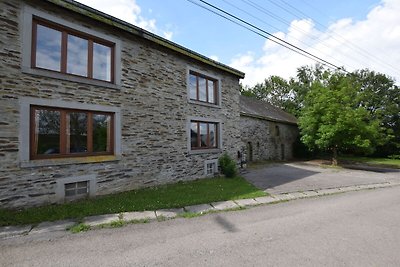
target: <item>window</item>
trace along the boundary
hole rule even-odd
[[[202,75],[192,71],[189,71],[189,89],[190,99],[211,104],[218,105],[218,80]]]
[[[194,149],[207,149],[218,148],[218,123],[211,122],[191,121],[191,127],[190,125],[191,133],[191,148]]]
[[[217,172],[218,174],[218,159],[214,159],[212,160],[205,160],[204,165],[204,175],[208,177],[214,176]]]
[[[64,186],[65,190],[64,194],[65,196],[65,200],[70,200],[87,197],[89,196],[89,181],[79,181],[81,182],[66,183]]]
[[[114,113],[58,108],[34,106],[32,104],[30,114],[30,138],[31,142],[30,147],[30,159],[36,159],[98,155],[109,155],[114,153]]]
[[[115,44],[104,40],[99,39],[90,35],[85,34],[42,20],[34,19],[32,25],[32,43],[31,66],[33,68],[44,69],[61,73],[114,83],[114,51]]]
[[[206,171],[207,175],[213,175],[215,173],[216,165],[215,163],[208,163],[207,166]]]
[[[280,136],[280,130],[278,124],[277,126],[276,124],[275,129],[276,136]]]

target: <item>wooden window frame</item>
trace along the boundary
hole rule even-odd
[[[209,104],[218,105],[218,79],[213,78],[193,71],[189,71],[189,76],[192,75],[196,77],[196,98],[189,98],[192,100],[200,102]],[[199,82],[199,78],[204,78],[206,81],[206,101],[200,100],[200,93]],[[208,85],[209,81],[212,81],[213,83],[214,102],[210,102],[209,97],[208,89]]]
[[[90,110],[73,109],[52,107],[35,105],[30,105],[30,146],[30,160],[41,159],[64,158],[84,157],[91,156],[110,155],[114,155],[115,139],[115,129],[114,125],[115,121],[115,113],[111,112],[107,112]],[[36,127],[35,111],[38,110],[43,110],[60,111],[60,138],[59,142],[60,154],[55,154],[43,155],[37,154],[37,148],[34,140],[36,140],[36,135],[35,131]],[[87,113],[87,152],[72,153],[68,152],[68,144],[67,140],[68,136],[67,129],[68,129],[67,122],[67,114],[74,112]],[[93,114],[110,115],[110,135],[108,138],[110,145],[109,151],[95,152],[93,150],[93,127],[92,123]]]
[[[196,129],[197,127],[197,136],[196,140],[197,146],[195,147],[192,146],[192,140],[190,140],[191,148],[191,150],[195,150],[212,149],[217,149],[219,146],[218,137],[219,139],[219,123],[215,122],[199,121],[194,120],[190,121],[190,128],[193,122],[197,124]],[[201,123],[206,124],[207,124],[207,131],[206,146],[201,147],[201,142],[200,125]],[[210,129],[209,125],[212,124],[215,126],[215,135],[214,139],[215,141],[215,145],[213,146],[210,145]]]
[[[60,73],[77,77],[80,77],[115,84],[115,43],[110,42],[96,37],[91,35],[80,32],[34,16],[32,23],[32,35],[31,58],[31,68],[44,70],[52,72]],[[58,71],[42,68],[36,66],[36,59],[37,37],[37,25],[40,25],[61,32],[61,44],[60,67],[60,71]],[[72,35],[84,39],[88,41],[88,51],[87,74],[86,76],[68,73],[67,70],[67,62],[68,40],[68,35]],[[94,42],[111,48],[110,69],[110,81],[93,78],[93,53],[94,55],[93,46]]]

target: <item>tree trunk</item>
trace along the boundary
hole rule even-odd
[[[337,161],[337,146],[334,146],[333,149],[332,164],[333,166],[337,166],[338,162]]]

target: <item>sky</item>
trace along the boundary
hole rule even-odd
[[[206,1],[256,26],[261,29],[314,55],[334,65],[350,71],[367,68],[387,75],[395,79],[398,85],[400,81],[400,0],[246,0],[208,0]],[[315,65],[315,61],[300,55],[272,41],[256,34],[192,3],[193,2],[201,4],[199,0],[80,0],[80,2],[154,33],[185,47],[244,72],[247,76],[241,82],[245,85],[252,86],[275,74],[287,79],[295,76],[298,68],[305,65]]]

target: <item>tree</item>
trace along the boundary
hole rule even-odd
[[[374,72],[367,69],[363,69],[353,73],[360,84],[361,95],[360,100],[360,105],[366,108],[370,113],[372,117],[381,120],[383,127],[387,129],[388,141],[377,149],[379,156],[385,156],[396,153],[400,150],[400,89],[395,83],[393,79],[383,74]]]
[[[384,130],[381,126],[381,121],[377,118],[373,118],[365,107],[359,105],[360,97],[360,85],[354,75],[346,75],[340,72],[334,72],[324,71],[324,78],[312,81],[311,86],[304,100],[304,104],[299,121],[302,142],[310,149],[330,150],[332,153],[332,163],[337,165],[337,157],[338,151],[354,151],[366,153],[371,153],[378,144],[382,144],[385,140]]]
[[[256,84],[254,87],[246,87],[242,89],[241,94],[259,99],[267,102],[288,112],[291,112],[293,109],[293,102],[294,96],[291,90],[290,83],[282,77],[276,76],[271,76],[267,78],[261,83]]]

